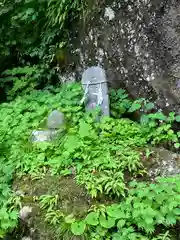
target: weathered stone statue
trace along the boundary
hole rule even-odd
[[[88,110],[93,109],[97,106],[101,107],[102,115],[107,116],[109,116],[109,99],[108,92],[107,81],[106,77],[105,72],[102,68],[93,66],[95,67],[91,67],[84,71],[83,75],[82,76],[82,85],[84,89],[84,96],[82,100],[83,103],[85,100],[86,109]]]

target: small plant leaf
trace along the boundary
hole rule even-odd
[[[175,121],[180,122],[180,115],[179,115],[175,117]]]
[[[161,112],[157,112],[157,113],[147,115],[152,119],[155,119],[164,121],[168,118]]]
[[[93,212],[89,213],[86,217],[86,219],[85,219],[87,224],[94,226],[97,226],[99,222],[99,214],[95,212]]]
[[[114,233],[113,236],[112,240],[116,240],[125,239],[121,237],[123,236],[119,233]]]
[[[145,105],[146,110],[150,110],[154,108],[155,107],[154,103],[150,102],[146,104]]]
[[[144,115],[146,114],[142,115],[140,119],[140,123],[143,125],[145,125],[149,122],[149,118],[148,115]]]
[[[173,211],[175,215],[176,215],[180,216],[180,209],[179,208],[175,208]]]
[[[122,219],[123,220],[119,220],[117,224],[117,228],[120,229],[125,225],[126,221]]]
[[[131,106],[128,111],[128,112],[132,113],[130,112],[134,112],[140,109],[141,108],[141,104],[134,102]]]
[[[18,219],[18,212],[16,211],[12,211],[10,214],[11,219],[16,220]]]
[[[73,214],[71,214],[65,217],[65,222],[69,224],[74,223],[75,222],[75,218],[74,218]]]
[[[123,214],[121,210],[119,209],[118,205],[114,204],[112,206],[108,206],[107,209],[107,214],[111,217],[117,219],[121,218],[122,215],[123,217]]]
[[[107,218],[102,215],[100,215],[99,220],[101,226],[105,228],[109,229],[115,226],[115,218],[107,217]]]
[[[81,120],[80,123],[79,134],[81,138],[88,137],[90,132],[90,125],[85,122],[86,121]]]
[[[85,221],[80,221],[82,222],[75,222],[71,224],[71,230],[74,235],[78,236],[83,235],[84,232],[86,227]]]
[[[180,148],[180,143],[175,143],[174,146],[176,149]]]

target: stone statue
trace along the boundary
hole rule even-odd
[[[83,102],[85,102],[86,108],[88,110],[93,109],[97,106],[101,107],[102,115],[107,116],[109,116],[109,97],[108,92],[107,81],[106,77],[105,72],[102,68],[95,66],[93,66],[84,71],[83,75],[82,76],[82,84],[84,91],[84,95],[82,101]]]

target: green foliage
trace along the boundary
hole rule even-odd
[[[133,225],[135,224],[139,230],[141,229],[148,234],[154,233],[156,227],[160,224],[164,225],[166,227],[170,226],[175,225],[180,216],[179,207],[180,179],[178,175],[177,177],[166,179],[158,179],[156,183],[149,185],[145,183],[132,182],[130,185],[130,189],[129,194],[125,201],[120,204],[121,205],[116,205],[112,211],[107,213],[112,216],[112,212],[115,216],[116,210],[117,212],[116,218],[119,220],[124,220],[123,224],[126,226]],[[120,237],[122,233],[119,233]]]
[[[17,225],[18,213],[19,212],[12,210],[14,211],[10,211],[7,207],[2,207],[1,205],[0,214],[0,238],[2,238],[6,232],[10,229],[12,229]]]
[[[6,152],[6,158],[13,166],[15,162],[15,167],[23,169],[25,171],[34,170],[37,166],[42,164],[45,160],[46,154],[51,154],[56,145],[47,143],[37,144],[32,145],[29,141],[29,138],[33,129],[37,129],[40,127],[44,127],[46,118],[48,113],[55,109],[59,109],[65,113],[68,121],[69,117],[70,118],[75,121],[81,116],[80,110],[83,108],[79,105],[79,101],[81,97],[81,89],[79,85],[73,85],[73,89],[71,84],[67,86],[62,88],[61,91],[56,94],[51,93],[48,91],[41,92],[39,91],[33,92],[29,95],[22,97],[17,98],[16,101],[9,103],[5,103],[0,106],[1,117],[0,118],[0,128],[5,130],[4,131],[5,136],[4,140],[6,143],[8,149],[10,150]],[[31,160],[33,159],[38,159],[37,162]],[[63,94],[66,92],[66,95]],[[34,148],[34,152],[32,151]],[[62,100],[63,95],[63,102]]]
[[[86,228],[86,226],[85,221],[81,221],[77,222],[77,221],[71,224],[71,230],[74,235],[78,236],[83,234]]]
[[[74,149],[72,149],[72,155],[75,160],[77,159],[81,161],[75,161],[75,165],[77,169],[77,182],[85,185],[92,197],[97,197],[98,194],[115,195],[117,196],[124,195],[124,190],[126,189],[124,181],[124,171],[128,170],[133,173],[138,171],[142,166],[140,160],[140,153],[137,149],[146,145],[146,141],[141,133],[141,130],[137,124],[131,121],[122,119],[116,120],[108,118],[103,118],[99,124],[94,122],[91,126],[88,119],[84,122],[80,122],[81,127],[86,126],[87,132],[83,131],[83,134],[77,132],[76,137],[73,142]],[[70,149],[69,144],[67,149]]]
[[[65,222],[67,228],[71,229],[72,234],[80,236],[87,234],[87,239],[109,239],[109,236],[112,236],[112,239],[142,239],[147,240],[170,239],[169,231],[165,230],[176,224],[180,217],[179,201],[180,199],[180,179],[178,175],[177,177],[165,178],[160,178],[154,183],[150,184],[132,181],[129,186],[129,190],[128,195],[125,200],[117,204],[113,204],[102,208],[97,206],[96,210],[89,213],[84,219],[78,220],[73,217],[73,215],[68,215],[66,218],[65,215],[61,216],[61,220]],[[159,225],[164,226],[165,234],[164,231],[158,235],[154,235]],[[103,211],[99,211],[99,209],[103,209]]]
[[[1,2],[0,19],[1,24],[0,31],[0,87],[4,89],[5,93],[11,96],[11,99],[24,92],[25,88],[29,91],[36,86],[42,89],[50,85],[54,85],[60,83],[59,72],[57,69],[63,69],[66,65],[70,54],[68,45],[73,23],[79,19],[83,18],[84,19],[91,4],[88,4],[88,1],[73,0],[66,0],[62,1],[58,0],[54,0],[50,1],[46,0],[18,0],[10,1],[6,0]],[[36,73],[29,75],[26,74],[20,77],[14,75],[5,79],[2,73],[8,71],[19,71],[19,68],[36,68],[37,65]]]
[[[180,143],[179,145],[180,140],[180,136],[179,132],[174,132],[174,130],[172,130],[172,124],[178,120],[179,116],[175,116],[175,113],[173,112],[169,113],[169,116],[165,116],[162,112],[156,112],[156,113],[144,115],[142,115],[141,119],[141,123],[143,126],[145,135],[146,134],[148,134],[148,137],[151,142],[151,144],[156,144],[160,142],[163,143],[173,143],[174,146],[177,150],[180,146]]]
[[[87,114],[82,113],[82,108],[79,104],[81,97],[81,87],[77,84],[68,84],[59,89],[54,93],[47,91],[42,92],[38,91],[33,92],[29,95],[17,98],[14,102],[1,104],[0,109],[0,127],[4,132],[4,140],[8,149],[5,159],[17,169],[20,169],[24,172],[40,172],[44,169],[43,166],[49,166],[53,174],[69,172],[68,167],[75,166],[77,170],[77,181],[81,184],[85,184],[85,186],[93,197],[97,197],[98,193],[109,195],[115,195],[117,196],[124,195],[125,186],[124,179],[124,171],[128,171],[135,174],[142,168],[140,150],[140,148],[145,147],[149,141],[159,142],[165,138],[168,140],[172,139],[171,134],[175,135],[168,125],[169,136],[163,131],[161,135],[160,126],[152,128],[146,127],[143,129],[141,125],[127,119],[120,119],[104,118],[99,122],[95,121],[98,112]],[[47,114],[54,109],[58,109],[65,113],[67,119],[66,128],[66,132],[61,133],[59,137],[55,142],[50,143],[46,142],[30,144],[29,137],[33,129],[43,128]],[[156,138],[155,137],[155,132],[160,133]],[[32,160],[37,158],[37,161]]]
[[[0,129],[1,133],[0,138],[0,145],[2,149],[1,154],[1,162],[0,177],[0,202],[2,207],[2,219],[4,219],[3,213],[7,210],[5,216],[7,219],[6,225],[0,225],[0,232],[4,233],[8,229],[15,226],[17,219],[11,219],[11,211],[8,210],[11,204],[8,200],[12,195],[10,187],[14,171],[18,170],[19,175],[28,172],[39,173],[43,171],[43,167],[49,164],[51,164],[51,161],[47,164],[46,159],[58,146],[58,142],[54,144],[46,143],[32,145],[29,140],[32,130],[44,126],[44,122],[47,115],[50,112],[54,109],[60,109],[66,113],[67,119],[74,119],[74,125],[81,115],[80,111],[82,107],[78,105],[81,98],[81,89],[79,85],[73,84],[62,87],[61,91],[57,90],[57,95],[48,91],[41,92],[39,91],[32,92],[31,94],[24,97],[18,97],[15,101],[8,103],[0,104]],[[46,196],[41,198],[41,206],[45,208],[48,207],[49,211],[53,207],[55,203],[53,198]],[[55,157],[60,154],[57,151],[54,156]],[[9,219],[7,218],[8,213]],[[63,102],[62,100],[63,95]]]
[[[85,218],[87,224],[89,225],[96,226],[99,224],[99,214],[96,212],[92,212],[90,213],[86,216],[86,220]]]
[[[11,70],[7,70],[3,72],[4,77],[5,76],[1,81],[4,81],[4,83],[12,85],[12,88],[8,91],[7,92],[8,98],[9,100],[14,99],[15,96],[22,94],[26,94],[30,92],[35,89],[38,85],[39,84],[38,81],[41,77],[41,74],[44,72],[41,70],[36,66],[31,66],[33,67],[25,66],[27,67],[22,67],[14,68]]]
[[[130,200],[126,202],[131,205],[132,209],[132,214],[133,222],[136,221],[137,227],[144,230],[147,232],[154,232],[155,226],[159,224],[163,224],[167,226],[175,225],[180,213],[179,208],[180,179],[179,176],[172,178],[158,179],[156,184],[150,184],[149,186],[145,183],[139,183],[134,182],[130,185],[132,188],[129,193],[130,193]],[[131,196],[133,197],[131,200]]]
[[[120,89],[116,91],[115,90],[111,90],[110,95],[110,107],[112,116],[116,117],[120,117],[125,113],[126,113],[129,108],[131,107],[132,103],[128,98],[128,95],[125,90],[121,89]]]
[[[143,110],[143,112],[147,113],[152,110],[155,106],[153,103],[143,98],[138,99],[134,101],[130,100],[128,95],[124,89],[118,89],[116,92],[113,88],[110,93],[110,104],[111,112],[112,116],[118,118],[122,116],[122,115],[126,115],[128,113],[132,113],[137,111],[138,110]]]
[[[5,1],[1,6],[1,10],[0,14],[1,24],[2,24],[0,29],[1,37],[0,42],[1,62],[5,59],[9,61],[8,63],[12,64],[11,61],[18,61],[13,64],[23,64],[27,63],[33,59],[34,55],[34,51],[36,51],[36,56],[42,53],[38,45],[41,44],[41,29],[46,20],[44,19],[44,15],[47,5],[46,1],[26,1],[20,0],[22,1],[12,1],[14,2]],[[4,68],[7,69],[6,64],[5,64]]]
[[[49,21],[48,22],[49,25],[52,26],[57,26],[57,24],[60,28],[61,30],[68,22],[66,21],[70,21],[70,22],[74,19],[80,16],[85,7],[86,3],[86,1],[85,0],[79,1],[81,0],[74,0],[76,1],[70,0],[66,1],[54,0],[50,0],[48,3],[47,16]]]
[[[0,237],[4,237],[3,236],[7,230],[8,230],[15,227],[17,223],[18,216],[18,212],[12,208],[11,209],[12,201],[12,193],[10,188],[10,184],[12,179],[13,168],[11,166],[5,165],[6,166],[1,166],[0,173],[0,207],[1,205],[0,212]],[[3,164],[2,161],[1,164]]]
[[[143,98],[138,99],[134,101],[128,99],[128,95],[125,90],[121,89],[120,89],[116,91],[112,90],[110,94],[111,103],[110,105],[111,109],[111,113],[113,117],[118,118],[123,116],[127,116],[132,113],[140,110],[142,113],[140,120],[140,124],[141,123],[143,128],[142,130],[147,137],[146,139],[152,144],[165,143],[165,144],[169,143],[173,143],[174,147],[174,148],[179,149],[180,147],[180,143],[179,145],[180,139],[180,134],[179,133],[175,133],[172,129],[172,124],[175,122],[179,123],[180,119],[180,116],[175,114],[175,112],[170,112],[168,117],[161,112],[150,113],[151,110],[155,109],[155,105],[147,100]]]
[[[22,175],[28,173],[35,176],[35,178],[41,178],[45,173],[52,174],[58,174],[62,177],[73,173],[77,182],[85,187],[92,198],[100,199],[105,198],[120,200],[124,197],[124,201],[118,204],[109,206],[101,205],[92,207],[90,211],[84,219],[77,219],[73,216],[60,212],[58,208],[58,196],[44,195],[39,198],[40,207],[46,214],[45,220],[56,227],[59,239],[71,239],[73,234],[89,239],[111,239],[113,234],[113,239],[152,239],[156,229],[160,224],[167,228],[176,223],[179,218],[179,179],[159,180],[156,184],[140,183],[133,182],[128,187],[128,180],[144,171],[141,159],[143,150],[147,149],[149,143],[159,144],[165,141],[178,144],[180,135],[171,129],[171,124],[179,118],[172,113],[166,117],[162,113],[146,114],[149,120],[145,123],[138,123],[125,118],[118,119],[109,117],[100,118],[97,123],[97,117],[100,113],[98,109],[88,113],[84,113],[84,106],[80,105],[80,101],[83,96],[80,84],[72,83],[64,84],[61,88],[41,91],[33,91],[29,94],[17,97],[13,102],[0,104],[0,138],[1,160],[2,167],[0,173],[1,189],[0,202],[3,210],[2,219],[8,215],[7,226],[0,229],[3,233],[16,223],[16,219],[12,220],[11,213],[15,210],[10,206],[15,205],[19,208],[19,199],[13,199],[10,186],[13,174]],[[30,138],[33,130],[46,128],[46,120],[49,113],[55,109],[62,111],[65,115],[66,120],[65,127],[59,131],[56,140],[49,142],[32,143]],[[19,68],[6,73],[14,76],[18,73],[26,74],[27,70],[34,75],[33,69]],[[147,159],[151,155],[150,151],[146,150]],[[127,113],[133,104],[126,109]],[[143,99],[143,104],[147,103]]]
[[[39,202],[41,209],[47,209],[47,211],[50,211],[57,206],[58,202],[58,195],[53,196],[51,195],[41,195],[39,198]]]
[[[1,2],[0,17],[1,24],[0,31],[0,86],[4,91],[9,102],[0,105],[0,159],[1,163],[0,176],[0,238],[7,231],[16,226],[18,215],[17,209],[21,206],[21,199],[12,193],[11,186],[14,176],[28,173],[40,179],[46,172],[63,176],[69,175],[75,168],[75,178],[77,182],[85,187],[90,195],[95,198],[109,197],[118,201],[124,197],[123,201],[115,205],[106,206],[102,204],[92,207],[84,219],[77,219],[72,215],[67,216],[58,209],[59,196],[44,195],[39,198],[40,207],[46,214],[45,221],[56,227],[58,239],[71,239],[75,235],[82,239],[102,240],[117,239],[165,239],[170,239],[167,229],[175,225],[179,218],[179,178],[160,180],[156,183],[150,184],[133,182],[129,187],[125,176],[125,172],[132,177],[142,173],[141,152],[150,144],[160,144],[164,143],[173,144],[177,150],[180,146],[180,133],[173,132],[172,127],[173,122],[180,123],[180,117],[171,112],[167,117],[162,112],[151,113],[155,105],[145,99],[129,100],[126,92],[121,89],[111,92],[111,109],[113,117],[122,119],[104,118],[97,122],[98,110],[88,114],[84,114],[84,106],[79,105],[82,95],[80,84],[68,84],[56,89],[50,86],[60,83],[58,69],[65,68],[69,55],[68,41],[73,27],[74,20],[85,19],[89,7],[96,6],[94,2],[75,0],[20,0],[10,1],[6,0]],[[65,128],[60,130],[56,139],[52,142],[32,143],[30,138],[33,129],[45,129],[47,116],[54,109],[62,111],[66,117]],[[123,117],[129,116],[138,110],[143,113],[139,124]],[[163,232],[156,236],[155,231],[158,226],[164,226]],[[150,156],[148,150],[145,155]],[[47,89],[42,91],[36,89]]]

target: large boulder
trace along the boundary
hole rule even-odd
[[[106,71],[107,78],[110,86],[117,88],[122,87],[126,88],[133,98],[144,97],[154,101],[162,109],[168,111],[174,110],[178,113],[180,105],[180,2],[176,0],[124,0],[120,1],[116,0],[106,0],[104,1],[98,1],[99,8],[96,6],[94,13],[89,15],[90,16],[83,26],[78,26],[72,38],[73,47],[72,54],[72,59],[75,67],[74,71],[78,79],[80,79],[84,70],[94,65],[103,67]]]

